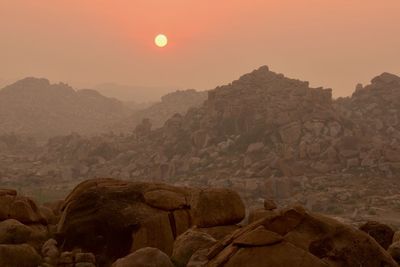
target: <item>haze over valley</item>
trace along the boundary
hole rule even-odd
[[[400,2],[396,0],[373,1],[257,0],[186,1],[174,0],[119,1],[87,0],[0,1],[0,84],[0,267],[352,267],[395,267],[400,265],[400,55]]]

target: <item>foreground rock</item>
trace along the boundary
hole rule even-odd
[[[26,243],[30,238],[32,233],[32,229],[29,227],[25,225],[14,219],[9,219],[4,221],[0,222],[0,244],[19,244]]]
[[[17,192],[13,190],[0,189],[0,220],[15,219],[22,223],[31,224],[39,223],[43,224],[47,224],[47,221],[41,213],[40,210],[36,204],[32,199],[22,196],[17,195]]]
[[[364,224],[359,229],[365,232],[375,239],[384,249],[388,249],[389,247],[392,243],[394,235],[394,231],[388,226],[379,222],[371,221]]]
[[[344,225],[330,218],[316,214],[306,212],[301,207],[281,211],[279,214],[265,217],[233,233],[207,250],[199,251],[194,256],[187,266],[245,266],[249,267],[264,266],[297,266],[301,267],[312,266],[363,266],[367,267],[384,266],[397,266],[396,262],[389,255],[374,239],[363,232],[349,226]]]
[[[197,250],[202,249],[209,247],[217,242],[214,238],[207,234],[192,229],[187,231],[181,235],[177,238],[174,244],[173,253],[171,258],[174,264],[178,267],[182,267],[186,266],[190,258]]]
[[[20,245],[0,245],[0,266],[9,267],[37,267],[41,262],[41,258],[34,248],[26,244]]]
[[[153,248],[142,248],[131,254],[123,258],[116,261],[111,267],[174,267],[174,266],[167,255],[161,251],[157,249]]]
[[[96,179],[87,181],[77,186],[66,199],[60,221],[58,225],[58,235],[59,243],[64,245],[62,250],[70,250],[77,247],[100,256],[100,265],[105,265],[132,252],[145,247],[153,247],[159,249],[168,255],[172,254],[173,245],[175,238],[194,225],[201,227],[214,227],[222,225],[233,225],[240,222],[245,216],[244,204],[236,192],[225,189],[216,189],[202,190],[190,188],[176,187],[160,184],[136,182],[127,182],[111,179]]]
[[[5,189],[0,189],[0,266],[9,267],[37,267],[42,260],[39,252],[42,245],[49,235],[49,228],[47,219],[41,212],[41,207],[36,204],[32,199],[18,194],[15,190]]]

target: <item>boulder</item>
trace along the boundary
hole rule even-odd
[[[182,267],[186,266],[188,262],[191,257],[196,251],[200,249],[207,248],[216,243],[216,240],[209,235],[205,233],[200,232],[193,229],[190,229],[181,235],[177,238],[174,244],[173,253],[171,258],[174,264],[178,267]]]
[[[90,263],[95,264],[96,262],[95,256],[91,253],[76,253],[74,259],[75,263]]]
[[[42,206],[40,207],[39,208],[40,212],[48,223],[53,225],[57,224],[58,220],[57,216],[55,215],[53,210],[48,207]]]
[[[136,251],[136,252],[132,253],[125,257],[120,259],[113,263],[112,267],[174,267],[171,261],[167,255],[161,251],[155,248],[146,247]]]
[[[244,205],[238,194],[228,189],[217,189],[203,190],[152,183],[119,181],[115,179],[92,179],[84,182],[77,186],[67,197],[64,203],[60,220],[57,227],[57,241],[62,244],[64,250],[71,250],[76,247],[82,248],[82,250],[103,256],[105,262],[112,262],[130,253],[145,247],[153,247],[159,249],[168,255],[172,254],[174,240],[181,234],[194,225],[201,227],[211,227],[231,225],[241,221],[245,217]]]
[[[155,190],[153,191],[149,191],[144,194],[145,202],[149,205],[155,208],[157,208],[165,210],[174,210],[187,207],[187,203],[186,200],[185,195],[176,192],[165,190]]]
[[[0,245],[0,266],[9,267],[37,267],[41,263],[41,259],[40,255],[36,252],[34,248],[29,245],[25,244],[18,245]]]
[[[394,243],[398,241],[400,241],[400,231],[396,231],[394,234],[392,239],[392,243]]]
[[[4,221],[0,222],[0,244],[21,244],[25,243],[30,239],[32,231],[31,228],[23,224],[16,220],[12,219],[9,219]]]
[[[392,243],[393,238],[394,236],[394,232],[392,228],[384,224],[378,222],[372,221],[370,221],[360,226],[360,230],[361,230],[365,232],[375,239],[386,251],[388,248]]]
[[[275,212],[236,231],[206,250],[195,254],[187,265],[192,267],[196,263],[202,262],[202,266],[297,266],[364,266],[368,267],[381,266],[398,266],[390,256],[373,238],[361,231],[319,214],[306,212],[302,207],[293,207]]]
[[[199,227],[209,227],[221,225],[229,225],[238,223],[244,219],[245,215],[245,206],[239,195],[235,192],[227,189],[207,189],[199,192],[192,198],[190,204],[193,224]]]
[[[247,153],[253,153],[257,152],[262,151],[263,147],[264,149],[264,144],[261,142],[256,142],[258,143],[253,143],[249,145],[247,149]]]
[[[277,205],[274,200],[270,199],[264,199],[264,209],[267,210],[273,210],[277,209]]]
[[[168,255],[171,255],[173,247],[174,241],[174,235],[171,226],[169,218],[168,213],[160,213],[162,214],[152,216],[140,223],[140,227],[138,230],[133,232],[132,237],[133,241],[131,251],[135,251],[141,248],[146,247],[151,247],[159,249]]]
[[[15,195],[15,192],[9,190],[5,191],[3,190],[2,196],[0,193],[0,220],[15,219],[23,223],[40,223],[47,224],[46,218],[44,218],[35,202],[29,198],[21,196]]]
[[[297,144],[298,141],[301,135],[301,124],[298,122],[294,122],[280,128],[279,132],[281,137],[282,142],[285,144],[292,145]]]
[[[395,261],[400,264],[400,242],[398,241],[390,245],[388,249],[388,252]]]
[[[223,266],[228,267],[239,267],[243,266],[250,267],[257,267],[261,266],[276,267],[284,266],[299,267],[307,267],[311,266],[316,267],[327,267],[328,265],[321,260],[306,251],[299,248],[289,243],[284,242],[279,244],[270,246],[256,246],[240,248],[235,254],[231,256]]]
[[[53,239],[48,239],[43,245],[41,251],[41,253],[45,259],[47,259],[49,263],[56,263],[57,260],[60,255],[60,253],[57,247],[57,241]]]

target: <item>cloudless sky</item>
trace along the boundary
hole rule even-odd
[[[375,76],[385,71],[400,75],[400,0],[394,0],[88,0],[0,0],[0,79],[11,80],[31,76],[46,77],[53,81],[63,81],[78,86],[92,86],[105,82],[149,86],[175,86],[181,88],[211,89],[218,85],[225,84],[262,65],[268,65],[272,71],[283,73],[287,76],[310,81],[311,85],[333,88],[335,96],[350,95],[358,82],[367,83]],[[153,38],[159,33],[165,33],[170,39],[169,47],[162,49],[154,47]]]

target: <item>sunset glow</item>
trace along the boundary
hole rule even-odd
[[[71,0],[42,0],[38,1],[0,1],[0,31],[6,38],[0,42],[0,58],[3,63],[0,67],[0,79],[13,81],[28,76],[47,77],[55,81],[66,81],[78,87],[89,87],[109,81],[127,84],[159,86],[169,85],[174,88],[193,88],[205,90],[230,81],[249,70],[264,65],[297,78],[310,81],[311,85],[332,87],[334,96],[350,95],[356,84],[369,82],[370,77],[384,71],[399,73],[400,19],[400,0],[371,1],[347,0],[327,1],[307,0],[293,1],[285,0],[277,1],[255,0],[250,2],[245,0],[199,1],[168,0],[124,1],[89,0],[85,1]],[[161,48],[154,41],[158,34],[167,35],[167,45]],[[158,52],[163,52],[162,61]]]

